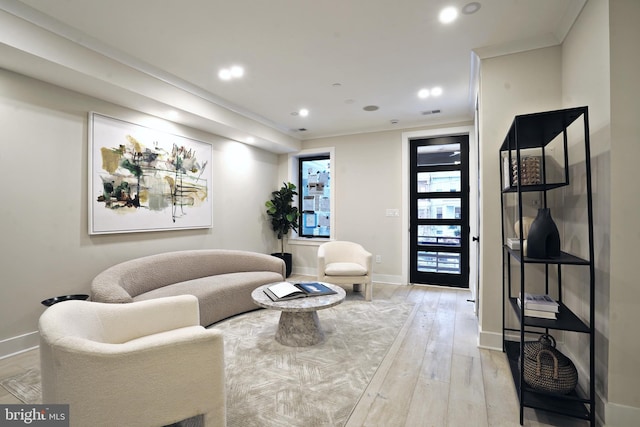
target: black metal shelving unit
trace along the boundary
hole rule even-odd
[[[520,425],[524,420],[524,408],[528,407],[590,421],[591,426],[595,426],[595,380],[594,319],[595,269],[594,262],[592,198],[588,106],[566,109],[516,116],[500,149],[500,165],[503,259],[503,299],[502,310],[503,332],[503,350],[508,358],[520,405]],[[523,234],[523,193],[536,193],[541,199],[541,207],[548,207],[548,194],[571,185],[569,173],[569,157],[567,129],[580,118],[583,122],[584,156],[584,182],[577,183],[585,188],[589,252],[588,260],[565,252],[553,259],[540,259],[523,256],[521,251],[511,249],[506,243],[507,216],[506,197],[515,197],[516,218],[519,222],[520,248],[524,247]],[[523,373],[519,366],[520,355],[524,353],[525,336],[548,333],[552,330],[588,334],[589,348],[587,359],[589,376],[587,390],[579,388],[567,395],[544,393],[531,388],[525,383]],[[543,319],[525,316],[517,301],[518,292],[524,295],[528,285],[525,270],[526,264],[538,264],[544,267],[545,293],[557,292],[560,307],[557,319]],[[588,299],[589,311],[588,318],[582,319],[562,302],[562,274],[564,266],[576,266],[589,269],[589,281],[583,297]],[[532,185],[522,185],[522,157],[533,150],[541,162],[541,181]],[[548,158],[553,158],[564,164],[563,172],[554,177],[549,172]],[[520,270],[519,286],[512,287],[512,263]],[[514,312],[518,322],[517,327],[507,327],[507,310]],[[563,148],[562,157],[555,153],[551,157],[547,151],[550,143]],[[513,183],[512,164],[516,164],[517,180]]]

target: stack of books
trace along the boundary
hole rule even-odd
[[[559,304],[552,298],[548,295],[544,294],[533,294],[525,293],[524,304],[524,312],[525,316],[530,317],[549,319],[557,319],[557,315],[559,311]],[[523,308],[523,306],[520,294],[517,300],[519,308]]]
[[[515,250],[521,250],[520,245],[520,239],[518,238],[507,238],[507,245],[510,249]]]

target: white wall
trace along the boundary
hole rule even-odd
[[[640,224],[637,219],[640,208],[640,199],[636,183],[640,153],[640,104],[640,85],[637,80],[640,73],[640,2],[636,0],[614,0],[609,2],[611,97],[611,228],[610,243],[611,247],[610,264],[611,268],[609,334],[608,339],[609,349],[608,402],[616,405],[613,414],[622,416],[614,419],[607,416],[607,425],[624,425],[623,422],[637,423],[640,416],[640,393],[637,388],[640,381],[640,341],[637,337],[640,323],[640,287],[638,279],[638,249],[640,245]]]
[[[595,357],[597,401],[599,417],[603,415],[603,403],[607,401],[608,364],[609,356],[608,345],[609,335],[610,241],[611,207],[610,186],[611,162],[610,103],[609,40],[608,1],[589,1],[562,45],[562,83],[563,107],[588,105],[589,112],[594,229],[595,276],[596,332],[596,352]],[[584,270],[576,269],[564,280],[566,303],[584,319],[588,319],[589,307],[583,297],[587,289],[588,276]],[[581,334],[566,334],[565,339],[569,356],[577,360],[577,355],[588,351],[588,338]],[[565,239],[573,239],[572,253],[588,258],[587,242],[577,236],[567,235]],[[586,216],[567,208],[565,215],[569,223],[584,223]],[[577,175],[584,169],[584,158],[572,156],[574,163],[571,168]],[[565,194],[567,202],[577,203],[580,199],[574,194]],[[579,373],[583,383],[588,377],[588,370]],[[575,149],[576,154],[581,153],[581,149]],[[570,178],[582,179],[581,175]]]
[[[481,209],[480,251],[482,270],[480,285],[480,334],[479,341],[481,346],[498,349],[502,349],[502,263],[500,197],[500,181],[501,166],[499,160],[499,149],[515,115],[558,109],[561,103],[561,48],[558,46],[481,60],[479,118],[480,126]]]
[[[640,318],[640,288],[637,282],[637,249],[640,245],[640,225],[635,214],[640,208],[640,199],[634,186],[640,149],[638,138],[640,131],[639,85],[637,79],[640,72],[640,51],[637,46],[640,36],[640,3],[636,0],[589,0],[561,47],[528,52],[483,60],[481,70],[480,126],[482,174],[482,249],[481,344],[493,347],[499,344],[500,318],[500,250],[498,241],[492,241],[486,236],[499,234],[499,217],[490,215],[499,203],[498,176],[488,173],[493,168],[497,170],[497,148],[513,116],[522,113],[585,105],[589,107],[594,215],[594,239],[596,274],[596,411],[601,424],[608,426],[635,425],[640,414],[640,393],[636,390],[640,374],[637,368],[640,343],[635,337]],[[579,303],[585,290],[584,274],[572,270],[563,277],[570,303]],[[576,354],[586,351],[585,340],[567,334],[565,343],[569,352]],[[584,257],[587,243],[577,233],[570,236],[574,250]],[[587,220],[569,209],[565,227]],[[571,166],[572,179],[578,178],[585,159],[579,157]],[[580,193],[564,193],[569,202],[579,202],[584,196]],[[588,306],[579,304],[574,308],[580,316],[587,317]]]
[[[335,196],[334,210],[335,220],[334,239],[357,241],[373,254],[381,256],[381,262],[372,264],[374,281],[405,285],[408,259],[403,259],[403,246],[408,246],[408,221],[402,221],[409,216],[407,201],[403,200],[403,186],[407,186],[409,170],[403,170],[403,152],[409,152],[403,134],[409,133],[414,136],[439,134],[442,129],[473,129],[472,123],[459,123],[439,126],[340,136],[303,141],[303,149],[309,149],[333,147],[335,158],[332,168]],[[320,243],[303,240],[299,242],[290,241],[289,247],[294,259],[294,272],[316,274],[317,247]],[[282,179],[287,178],[286,156],[280,156]],[[386,209],[399,209],[399,217],[386,217]],[[470,147],[471,154],[470,163],[475,164],[474,147]]]
[[[75,293],[88,293],[91,279],[106,267],[130,258],[172,250],[208,248],[233,248],[269,253],[275,244],[264,215],[264,204],[277,182],[278,163],[276,155],[210,134],[179,126],[86,96],[0,69],[0,126],[2,130],[0,157],[3,188],[0,209],[1,254],[0,263],[0,357],[37,344],[37,319],[44,309],[39,301],[53,296]],[[213,229],[89,236],[87,230],[87,114],[90,110],[154,126],[163,126],[179,134],[211,143],[213,148]]]
[[[406,213],[402,206],[401,193],[401,132],[389,131],[316,139],[303,142],[303,149],[334,147],[335,162],[331,166],[335,202],[332,208],[336,220],[333,238],[340,240],[349,240],[358,242],[375,255],[381,255],[382,262],[373,264],[374,276],[385,277],[392,282],[400,283],[401,244],[401,216]],[[316,262],[317,245],[289,245],[294,257],[294,271],[316,272]],[[386,217],[386,209],[400,209],[400,217]],[[287,156],[281,156],[282,162]]]

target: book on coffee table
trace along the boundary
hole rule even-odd
[[[336,294],[336,292],[323,284],[318,282],[309,282],[293,283],[284,281],[273,284],[265,288],[264,293],[273,301],[282,301],[313,296]]]

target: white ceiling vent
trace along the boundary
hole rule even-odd
[[[435,109],[437,110],[430,110],[424,111],[420,114],[425,115],[429,115],[442,113],[440,109]]]

